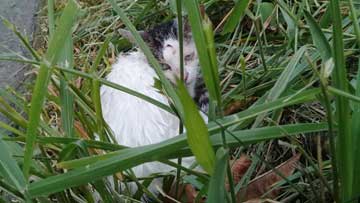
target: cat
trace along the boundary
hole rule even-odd
[[[104,119],[115,134],[116,139],[119,144],[131,147],[135,147],[157,143],[173,137],[179,135],[179,119],[174,115],[148,102],[136,97],[106,86],[101,86],[101,104]],[[168,98],[159,91],[154,85],[158,76],[148,62],[145,56],[140,50],[120,54],[116,61],[112,66],[112,70],[107,76],[107,80],[126,87],[148,96],[166,105],[170,105]],[[171,83],[175,85],[177,78],[180,78],[180,72],[178,30],[178,25],[176,19],[156,26],[149,30],[140,32],[141,36],[150,48],[152,52],[162,66],[165,76]],[[189,24],[184,19],[184,38],[183,42],[184,80],[189,93],[202,111],[206,113],[208,106],[208,95],[201,76],[197,51],[192,36]],[[164,172],[170,171],[172,168],[164,164],[156,162],[150,162],[132,168],[137,177],[146,177],[153,173]],[[121,29],[122,36],[132,42],[135,42],[130,32]],[[192,158],[184,158],[182,165],[186,167],[190,166],[194,159]],[[207,119],[203,113],[202,116]]]

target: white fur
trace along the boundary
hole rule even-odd
[[[136,97],[107,86],[101,86],[101,96],[102,110],[104,119],[113,131],[119,144],[131,147],[135,147],[157,143],[173,137],[179,135],[179,119],[172,114],[148,102]],[[146,59],[143,53],[138,51],[120,55],[106,79],[110,81],[126,87],[150,97],[166,105],[169,105],[168,98],[159,92],[154,86],[155,79],[159,79],[157,75]],[[164,58],[162,62],[167,64],[172,68],[169,70],[165,70],[164,74],[171,82],[176,83],[176,78],[180,78],[179,51],[178,41],[172,38],[170,38],[164,41],[162,52]],[[198,59],[194,43],[192,41],[184,44],[184,57],[191,54],[191,60],[184,60],[184,69],[187,76],[186,84],[191,95],[194,96],[194,91],[195,85],[199,72]],[[148,176],[153,173],[166,172],[174,169],[164,164],[156,162],[150,162],[134,167],[133,170],[137,177],[143,177]],[[187,158],[182,161],[184,167],[189,167],[195,158]],[[161,180],[155,180],[153,184],[149,188],[152,192],[156,191],[155,184],[160,185]],[[202,114],[203,118],[207,120],[206,116]]]
[[[143,146],[160,142],[178,135],[179,129],[179,119],[172,114],[148,102],[136,97],[107,86],[101,86],[101,98],[103,115],[104,119],[113,131],[119,144],[131,147]],[[124,55],[120,55],[106,79],[110,81],[126,87],[148,96],[169,106],[167,98],[154,87],[154,79],[158,77],[153,69],[149,65],[144,55],[141,52],[137,51]],[[156,162],[151,162],[140,165],[133,168],[134,173],[138,177],[143,177],[148,176],[153,173],[167,172],[173,169],[167,165]],[[186,168],[193,162],[194,158],[187,158],[183,160],[183,164]],[[156,191],[153,184],[149,191]],[[160,184],[160,180],[155,180],[156,184]]]

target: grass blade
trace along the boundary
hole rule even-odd
[[[94,78],[92,80],[92,89],[91,94],[95,109],[97,123],[96,127],[98,128],[96,130],[101,140],[103,141],[107,140],[105,138],[104,123],[102,111],[101,107],[100,90],[100,83],[99,78],[97,75],[96,71],[99,65],[102,58],[105,54],[107,48],[111,39],[111,37],[107,37],[106,39],[100,48],[99,52],[92,67],[91,68],[90,72],[91,72]]]
[[[29,188],[29,192],[32,197],[54,193],[70,187],[77,186],[100,178],[128,168],[132,167],[141,163],[157,160],[161,158],[160,156],[166,157],[172,154],[179,156],[179,150],[186,146],[186,137],[182,135],[154,145],[140,147],[121,150],[98,157],[90,157],[87,161],[86,159],[82,160],[80,164],[86,166],[75,169],[64,174],[54,176],[32,183]],[[243,144],[249,144],[281,137],[289,135],[296,135],[300,133],[325,131],[327,128],[327,124],[299,124],[284,126],[277,126],[261,128],[235,132],[234,135],[238,138],[235,139],[229,135],[228,140],[229,146],[239,146],[238,139],[242,140]],[[222,146],[222,139],[220,133],[211,137],[212,142],[218,147]],[[72,164],[71,167],[75,167],[80,163]],[[65,162],[61,165],[65,167]]]
[[[37,134],[37,130],[40,120],[40,115],[45,97],[45,93],[50,79],[51,72],[51,68],[57,61],[61,53],[61,49],[58,48],[63,46],[64,44],[72,29],[71,29],[76,17],[77,11],[77,6],[74,1],[70,0],[63,13],[61,17],[59,22],[59,26],[54,34],[53,38],[51,40],[48,50],[46,54],[46,62],[41,63],[39,73],[36,80],[35,86],[33,92],[33,96],[31,102],[31,106],[29,116],[29,122],[26,133],[27,139],[24,157],[24,165],[23,170],[25,178],[28,179],[29,177],[29,173],[32,160],[32,156],[35,142]]]
[[[126,16],[124,11],[117,4],[114,0],[108,0],[108,1],[119,16],[120,18],[129,30],[133,36],[136,42],[145,55],[148,61],[152,66],[157,74],[165,90],[165,91],[169,96],[173,102],[181,118],[183,114],[183,110],[181,108],[181,104],[179,99],[174,89],[168,80],[165,76],[159,63],[154,56],[149,48],[139,34],[136,29],[127,16]]]
[[[184,118],[183,122],[187,132],[187,139],[189,146],[191,150],[195,156],[198,162],[203,168],[206,171],[210,174],[213,174],[215,159],[215,154],[210,142],[209,137],[208,131],[205,123],[198,110],[196,105],[188,93],[186,88],[184,84],[180,81],[178,81],[178,94],[182,104],[183,104],[184,114]]]
[[[354,101],[353,105],[354,107],[352,115],[352,132],[354,136],[353,145],[354,154],[359,155],[360,153],[360,136],[359,138],[360,132],[360,103],[355,103]],[[356,194],[360,194],[360,156],[355,156],[354,163],[354,171],[353,194],[358,195]],[[355,92],[355,96],[360,97],[360,63],[359,61],[357,76],[356,88]]]
[[[211,33],[209,33],[211,28],[207,25],[207,33],[208,37],[206,37],[204,28],[199,9],[198,4],[196,0],[190,0],[188,1],[184,1],[184,5],[187,10],[188,14],[189,21],[192,29],[192,32],[199,58],[203,79],[204,77],[205,84],[209,92],[210,102],[217,102],[218,105],[221,104],[221,99],[219,85],[218,81],[219,81],[217,73],[217,61],[216,66],[211,63],[216,59],[211,59],[210,54],[208,51],[209,50],[207,38],[212,41],[210,45],[214,42],[211,38]],[[204,23],[209,25],[209,21]]]
[[[69,74],[65,74],[65,79],[60,79],[60,98],[61,112],[62,122],[64,130],[66,136],[71,137],[75,136],[74,135],[74,129],[73,125],[74,119],[74,98],[71,93],[69,89],[69,87],[66,80],[71,80],[73,75]],[[72,69],[74,64],[73,55],[73,42],[71,33],[69,33],[68,37],[65,42],[59,62],[62,66],[63,67],[68,69]]]
[[[3,17],[0,14],[0,18],[5,26],[13,32],[15,33],[15,34],[20,40],[25,47],[29,50],[31,54],[35,59],[37,61],[41,60],[40,59],[40,56],[38,54],[31,46],[27,38],[25,38],[11,22],[7,20]]]
[[[51,177],[32,183],[29,191],[33,197],[44,194],[48,194],[62,190],[71,187],[80,185],[88,182],[134,166],[142,163],[159,159],[159,155],[165,156],[176,153],[179,157],[178,150],[186,146],[186,136],[178,136],[157,144],[118,151],[114,156],[108,154],[105,156],[111,156],[109,159],[97,162],[90,162],[85,168],[81,168],[59,175]],[[237,114],[226,117],[218,120],[217,123],[209,123],[208,128],[210,134],[214,134],[219,132],[224,128],[258,115],[262,113],[287,106],[314,100],[319,93],[319,89],[312,89],[314,90],[309,90],[295,96],[285,97],[275,101],[253,107]],[[310,128],[311,131],[318,131],[315,129],[327,129],[326,125],[315,124],[318,128]],[[309,129],[303,126],[299,129],[309,133]],[[256,137],[252,136],[251,135],[247,141],[249,142],[253,141]],[[285,136],[282,129],[280,129],[280,136]],[[229,146],[231,145],[230,141],[232,137],[228,137],[228,142]],[[287,134],[291,134],[291,129],[287,129]],[[267,139],[272,139],[275,137],[268,136]],[[244,139],[240,138],[244,143],[248,143]],[[238,146],[239,144],[237,140],[234,143]],[[269,135],[267,131],[264,136]],[[217,139],[221,139],[220,134]],[[222,146],[222,140],[219,145]],[[217,125],[219,122],[222,126]],[[211,139],[214,139],[212,135]]]
[[[313,42],[316,47],[318,51],[321,55],[323,62],[325,62],[329,59],[331,58],[331,48],[329,43],[325,36],[320,27],[316,22],[312,16],[306,11],[304,11],[305,18],[308,24],[309,24],[310,30],[312,36]]]
[[[342,202],[348,200],[352,195],[353,167],[353,159],[354,161],[352,146],[353,145],[350,124],[351,124],[348,99],[343,97],[337,96],[335,101],[336,105],[336,114],[338,125],[338,133],[336,145],[339,159],[338,167],[339,165],[340,186],[340,197]],[[333,55],[335,67],[333,73],[334,86],[340,90],[348,93],[348,83],[345,62],[343,39],[342,21],[339,2],[338,0],[331,0],[330,5],[333,21]]]
[[[352,21],[354,28],[354,33],[355,31],[354,35],[355,34],[358,45],[359,47],[360,45],[360,28],[358,19],[357,15],[358,17],[358,12],[356,10],[355,6],[353,2],[353,0],[349,0],[349,4],[351,12],[350,13],[351,19],[353,22]]]
[[[243,14],[244,16],[245,11],[248,6],[249,2],[249,0],[238,0],[235,5],[231,13],[229,18],[225,24],[222,33],[223,35],[228,33],[232,32],[241,21]]]
[[[224,182],[225,184],[225,181],[226,172],[228,157],[228,150],[226,150],[222,147],[217,150],[216,155],[216,161],[215,166],[214,173],[210,180],[208,194],[208,202],[211,203],[226,202],[225,195],[226,194]]]
[[[307,48],[305,45],[298,50],[288,64],[285,69],[277,80],[275,84],[272,89],[271,89],[267,98],[267,100],[272,101],[273,101],[279,97],[289,85],[289,84],[294,77],[294,73],[300,74],[299,73],[295,71],[295,69],[299,63],[300,60],[304,54]]]
[[[3,178],[10,183],[19,191],[22,193],[24,193],[26,185],[25,177],[24,176],[21,170],[16,161],[12,156],[12,154],[10,154],[11,150],[10,150],[5,142],[1,139],[0,140],[0,173]]]
[[[231,148],[239,146],[238,138],[246,145],[253,144],[264,141],[272,139],[281,138],[285,137],[289,135],[295,135],[299,133],[304,133],[325,131],[329,128],[326,123],[313,124],[305,123],[300,124],[296,124],[286,125],[267,127],[245,130],[241,130],[232,132],[235,137],[228,135],[227,134],[228,144]],[[115,156],[116,156],[122,152],[118,151],[104,155],[95,156],[78,159],[59,163],[58,165],[60,168],[71,169],[82,167],[96,162],[102,160]],[[164,157],[171,158],[182,156],[188,156],[192,155],[190,149],[186,145],[186,139],[185,135],[181,135],[181,139],[178,140],[184,147]],[[120,147],[112,146],[108,144],[100,142],[91,142],[87,141],[88,144],[98,148],[102,147],[113,151],[121,149]],[[218,148],[222,147],[222,139],[220,134],[216,134],[210,137],[213,148]],[[56,142],[62,142],[66,143],[70,140],[58,139],[57,138]],[[44,142],[48,142],[48,139],[44,138],[39,138],[39,141]]]
[[[120,91],[124,92],[142,99],[170,113],[174,113],[170,107],[148,96],[135,91],[128,88],[124,86],[119,85],[119,84],[108,81],[104,79],[98,79],[101,84],[104,85],[111,87]],[[75,70],[71,69],[67,69],[60,67],[55,67],[55,69],[62,70],[60,71],[66,72],[79,76],[89,79],[95,80],[97,77],[90,74]]]

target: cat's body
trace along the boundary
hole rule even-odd
[[[174,115],[146,101],[131,95],[109,87],[103,86],[101,89],[101,96],[102,108],[104,119],[113,131],[119,144],[131,147],[135,147],[157,143],[173,137],[179,135],[179,119]],[[142,52],[140,50],[120,55],[106,79],[110,81],[126,87],[148,96],[166,105],[170,105],[167,97],[161,93],[154,87],[155,81],[158,77]],[[165,76],[173,83],[180,74],[179,67],[179,52],[177,36],[177,23],[174,21],[154,28],[142,35],[144,39],[152,50],[156,58],[161,62]],[[197,55],[194,43],[185,25],[184,51],[185,83],[189,92],[194,99],[199,101],[200,107],[206,111],[207,105],[207,92],[196,87],[202,87],[202,85]],[[144,177],[154,173],[171,171],[171,167],[157,162],[151,162],[132,168],[137,177]],[[183,165],[186,167],[190,165],[193,158],[183,160]]]

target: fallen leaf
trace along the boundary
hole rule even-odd
[[[273,185],[282,180],[282,177],[278,175],[272,170],[270,170],[250,181],[248,185],[237,193],[237,201],[240,202],[246,201],[246,203],[265,203],[263,202],[275,203],[276,201],[270,199],[276,197],[280,191],[279,189],[274,189],[269,193],[265,197],[269,199],[261,199],[264,194],[271,189]],[[241,155],[239,159],[234,160],[230,161],[231,169],[233,176],[234,184],[238,183],[244,175],[250,166],[251,162],[247,155]],[[291,176],[295,170],[301,154],[297,154],[288,160],[274,168],[275,170],[280,173],[285,177]],[[178,200],[185,192],[186,198],[188,203],[194,202],[198,193],[192,185],[188,184],[180,184],[178,195]],[[174,188],[176,187],[172,187],[172,191],[169,193],[173,198],[175,193]],[[229,185],[226,181],[226,189],[229,190]],[[174,202],[168,200],[164,202]],[[199,202],[205,201],[204,199]]]
[[[269,191],[273,185],[282,180],[282,177],[281,177],[276,173],[272,170],[271,170],[257,177],[251,181],[250,182],[247,187],[241,190],[237,195],[238,200],[247,200],[258,199],[262,197],[262,195]],[[302,154],[297,154],[285,162],[275,167],[276,170],[285,177],[289,176],[294,172],[298,162],[301,155]],[[279,189],[275,189],[266,195],[267,198],[275,198],[278,194],[280,191]]]
[[[225,116],[226,115],[230,115],[234,113],[238,112],[244,109],[250,104],[257,100],[257,97],[249,97],[245,99],[247,100],[239,100],[235,101],[228,105],[226,107],[224,111]]]
[[[75,121],[74,124],[75,129],[76,129],[79,134],[83,139],[90,140],[90,137],[89,137],[87,132],[85,130],[82,125],[79,121]]]
[[[238,183],[246,172],[249,167],[250,167],[251,161],[246,155],[241,155],[240,158],[234,161],[230,161],[233,163],[230,163],[234,182],[236,184]]]

